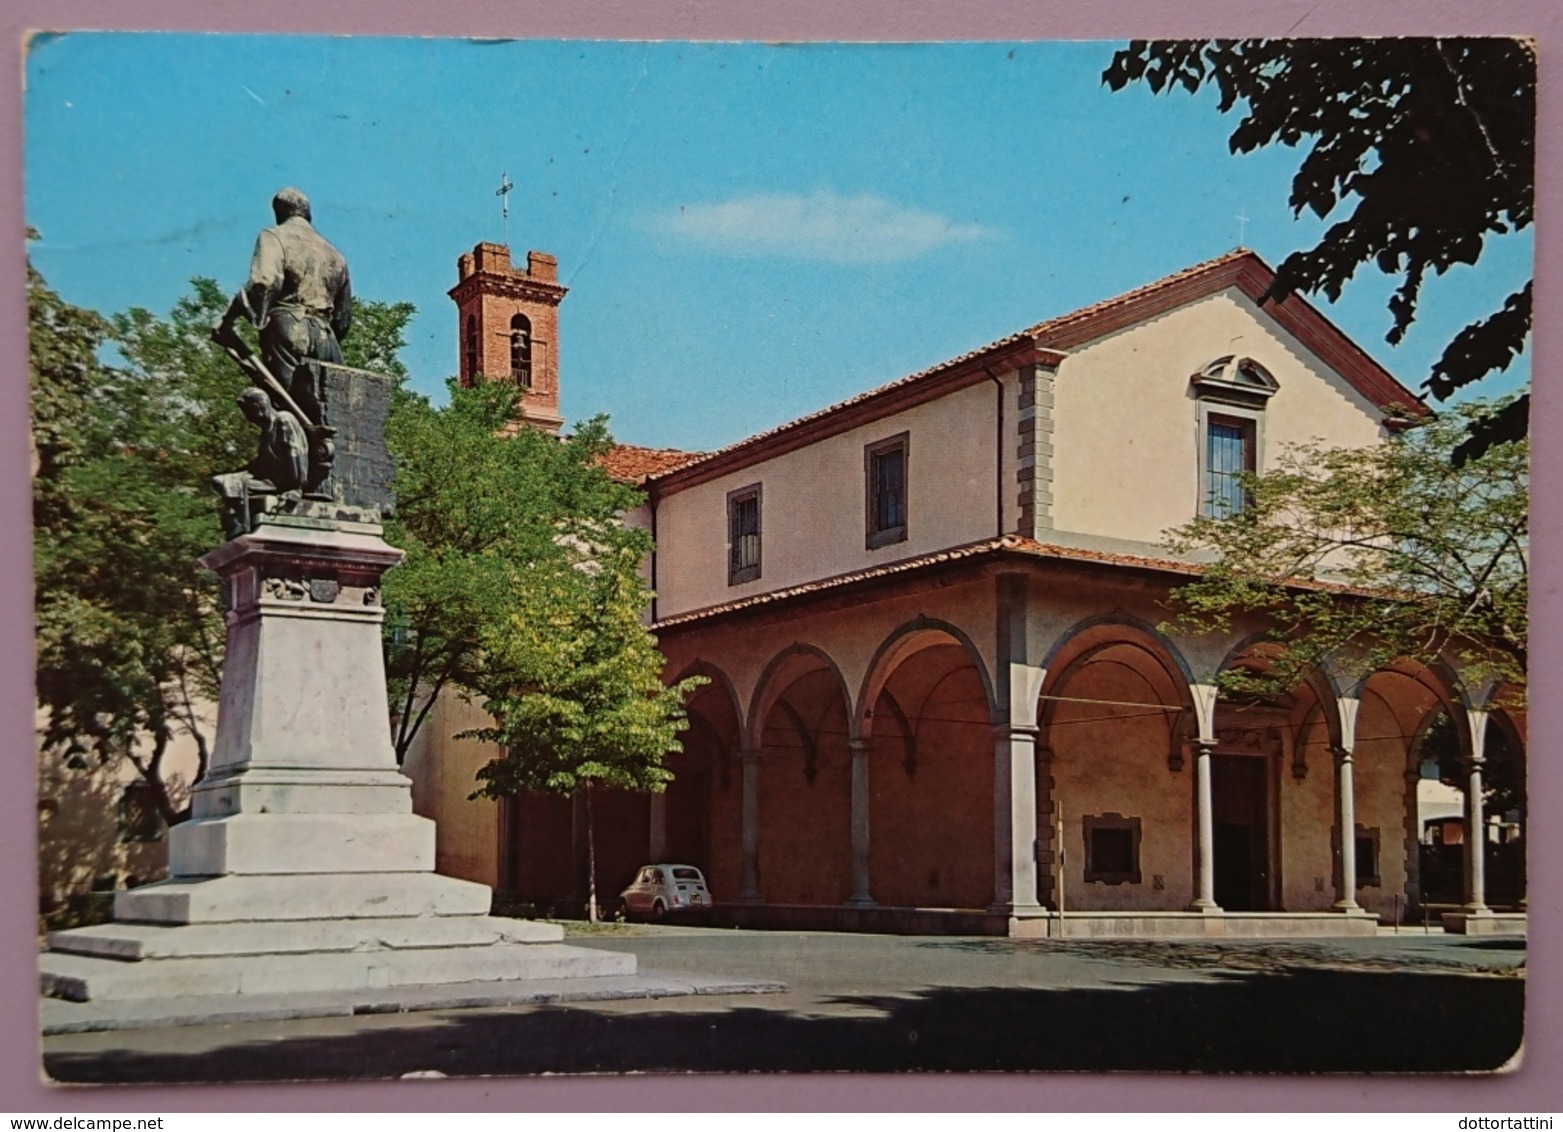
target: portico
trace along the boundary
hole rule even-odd
[[[1407,838],[1408,764],[1423,717],[1470,699],[1452,675],[1399,669],[1370,674],[1345,691],[1326,673],[1270,701],[1224,699],[1217,682],[1222,666],[1262,662],[1241,640],[1186,639],[1159,630],[1154,619],[1187,566],[1144,559],[1116,561],[1011,537],[886,575],[873,573],[658,624],[672,677],[701,672],[711,681],[691,702],[686,758],[704,761],[707,868],[716,898],[739,922],[848,927],[939,922],[1001,934],[1083,936],[1242,936],[1366,934],[1419,906],[1414,840]],[[1481,874],[1470,868],[1468,921],[1481,916]]]

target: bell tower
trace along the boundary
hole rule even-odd
[[[558,377],[558,308],[567,290],[557,282],[557,260],[550,254],[529,250],[525,269],[513,268],[508,246],[483,241],[458,259],[458,282],[448,293],[457,305],[461,385],[467,386],[479,380],[513,381],[522,391],[519,407],[520,422],[555,434],[560,428]]]

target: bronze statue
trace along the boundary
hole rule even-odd
[[[292,412],[276,409],[267,393],[257,387],[240,393],[237,403],[246,418],[261,430],[258,454],[244,470],[214,476],[210,482],[222,500],[224,530],[229,539],[250,531],[254,513],[272,509],[281,499],[300,499],[309,475],[309,440],[303,427]]]
[[[334,453],[331,426],[324,411],[321,362],[342,364],[340,342],[351,326],[351,291],[347,264],[341,253],[312,228],[309,200],[296,188],[283,188],[272,199],[276,225],[263,230],[257,238],[247,282],[236,294],[211,334],[267,394],[274,411],[295,416],[308,440],[308,470],[300,486],[305,494],[316,493],[330,474]],[[235,324],[241,316],[257,327],[263,358],[256,359],[236,333]]]

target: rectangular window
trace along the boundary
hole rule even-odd
[[[1084,879],[1087,883],[1120,884],[1141,884],[1139,855],[1141,835],[1140,819],[1109,813],[1101,815],[1086,815],[1082,819],[1085,846]]]
[[[904,433],[865,447],[866,503],[866,548],[872,549],[907,540],[908,523],[908,461],[909,433]]]
[[[1204,482],[1202,486],[1201,514],[1213,518],[1223,518],[1240,513],[1248,506],[1249,500],[1241,476],[1255,470],[1255,428],[1252,420],[1212,414],[1207,417],[1205,443]]]
[[[756,580],[761,576],[761,486],[756,484],[728,493],[729,563],[729,586]]]

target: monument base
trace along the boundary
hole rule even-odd
[[[41,967],[44,994],[79,1002],[347,991],[525,980],[634,975],[636,956],[563,945],[560,926],[477,916],[349,920],[245,922],[177,927],[119,923],[52,934]]]
[[[193,792],[192,818],[169,831],[171,879],[117,894],[114,923],[53,933],[39,963],[43,994],[80,1003],[190,1000],[185,1016],[229,1016],[236,996],[304,995],[635,976],[634,955],[563,945],[560,926],[491,918],[488,887],[435,874],[433,823],[411,813],[411,782],[397,769],[391,744],[381,643],[380,576],[402,557],[371,523],[297,515],[270,515],[202,560],[224,580],[227,647],[211,766]]]

